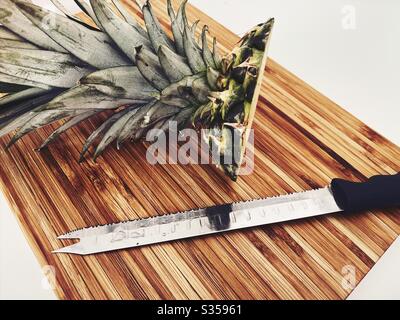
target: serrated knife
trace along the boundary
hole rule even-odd
[[[82,229],[62,235],[58,239],[80,239],[79,243],[54,251],[54,253],[65,253],[81,255],[86,255],[137,247],[207,235],[253,227],[319,216],[343,211],[352,212],[382,208],[400,206],[400,174],[390,176],[375,176],[362,183],[352,182],[341,179],[334,179],[329,187],[274,197],[211,207],[150,218]]]

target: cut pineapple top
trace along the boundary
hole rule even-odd
[[[67,119],[42,145],[39,149],[46,147],[67,130],[87,119],[107,110],[113,110],[109,117],[87,138],[81,154],[81,160],[94,146],[94,159],[100,156],[108,146],[115,142],[119,146],[128,141],[139,141],[153,128],[167,131],[171,121],[175,121],[180,129],[188,127],[203,129],[203,136],[213,150],[217,150],[219,165],[233,180],[237,179],[255,112],[266,61],[266,51],[273,25],[273,19],[257,26],[246,35],[232,53],[222,58],[218,54],[215,37],[211,49],[208,43],[208,27],[204,25],[199,41],[195,38],[198,22],[190,25],[186,16],[186,0],[176,12],[168,0],[168,13],[170,17],[173,40],[167,35],[153,11],[149,1],[141,7],[145,28],[131,15],[119,0],[91,0],[90,5],[84,1],[75,1],[93,21],[91,25],[70,14],[59,1],[52,1],[65,15],[59,15],[26,1],[14,0],[0,0],[0,92],[9,93],[0,100],[0,136],[16,131],[8,146],[12,145],[31,131],[62,119]]]

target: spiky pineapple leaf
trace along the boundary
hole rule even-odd
[[[11,48],[22,49],[26,49],[35,50],[40,48],[31,43],[26,41],[22,41],[5,39],[0,39],[0,48]]]
[[[153,12],[152,7],[148,0],[142,9],[147,30],[151,42],[155,51],[157,52],[160,46],[164,45],[171,49],[171,50],[175,50],[175,47],[171,39],[167,35],[163,29],[159,21]]]
[[[179,112],[179,108],[172,106],[166,105],[159,101],[155,100],[140,108],[138,108],[137,112],[133,113],[124,126],[119,135],[117,139],[117,144],[120,145],[125,141],[132,138],[136,139],[141,138],[136,136],[139,130],[144,129],[151,127],[161,120],[167,118],[169,118]]]
[[[20,139],[29,133],[35,130],[44,126],[65,118],[70,117],[76,116],[84,112],[84,111],[78,109],[72,110],[59,110],[43,110],[39,112],[32,112],[30,117],[28,121],[27,121],[20,127],[7,145],[8,148],[14,144]]]
[[[8,74],[0,72],[0,83],[4,83],[12,86],[14,85],[18,86],[14,88],[23,87],[33,87],[45,89],[47,90],[51,88],[51,86],[38,82],[25,79],[21,78]]]
[[[183,17],[182,12],[187,2],[188,1],[184,1],[181,5],[176,15],[173,8],[171,0],[168,0],[168,11],[171,23],[171,27],[174,38],[175,46],[177,53],[183,56],[185,55],[184,43],[183,36]]]
[[[8,117],[3,117],[1,123],[0,137],[7,134],[19,128],[31,119],[35,114],[35,112],[30,112],[34,110],[38,111],[43,107],[40,107],[50,101],[61,93],[61,89],[52,89],[43,94],[36,97],[27,99],[20,102],[16,104],[13,104]],[[5,113],[2,106],[1,110],[5,114]]]
[[[192,75],[191,67],[190,69],[187,59],[177,54],[166,46],[162,45],[159,49],[158,53],[158,57],[161,65],[166,75],[171,83],[177,82],[183,79],[184,77]]]
[[[202,72],[206,70],[206,65],[203,59],[202,52],[197,43],[189,26],[186,21],[186,23],[184,23],[183,38],[184,47],[185,51],[185,55],[188,59],[188,62],[193,72],[194,73],[198,73]]]
[[[21,37],[4,26],[0,26],[0,39],[12,40],[23,41],[27,41],[27,40]]]
[[[167,86],[170,84],[167,78],[164,74],[164,72],[160,64],[158,57],[150,51],[143,47],[144,48],[138,48],[136,58],[136,64],[143,77],[148,81],[151,85],[159,90],[163,90]]]
[[[82,110],[86,111],[95,109],[100,110],[116,109],[121,106],[136,103],[142,103],[143,101],[133,99],[121,98],[116,98],[102,93],[95,88],[88,85],[80,85],[73,88],[58,96],[44,107],[44,110],[60,110],[58,111]]]
[[[10,94],[2,98],[0,102],[0,128],[5,128],[6,126],[14,121],[14,119],[30,111],[38,106],[38,103],[43,103],[49,100],[45,97],[51,92],[41,89],[32,88],[19,92],[15,94]],[[54,98],[54,94],[50,96]],[[59,92],[57,90],[57,95]]]
[[[73,21],[74,21],[86,27],[87,28],[98,31],[98,28],[94,27],[91,25],[87,23],[78,17],[72,12],[67,8],[65,7],[61,1],[57,0],[51,0],[51,1],[58,10],[60,11],[67,17]]]
[[[180,6],[176,15],[176,20],[179,27],[182,33],[183,33],[186,17],[186,8],[188,1],[189,0],[183,0]]]
[[[0,98],[0,107],[12,104],[15,104],[19,102],[27,99],[36,97],[48,92],[48,90],[39,88],[27,88],[27,89],[20,91],[16,93],[7,95]],[[1,112],[0,118],[3,114],[2,113],[3,108],[0,108],[0,114]]]
[[[30,3],[19,1],[16,3],[20,9],[33,23],[50,37],[60,44],[69,52],[81,60],[94,67],[101,69],[132,64],[127,57],[116,50],[109,36],[99,31],[93,31],[67,18]]]
[[[54,131],[52,133],[42,144],[38,149],[39,150],[46,148],[46,147],[52,143],[57,139],[64,133],[73,127],[100,112],[97,110],[91,110],[89,111],[88,111],[71,118],[70,120],[66,122]]]
[[[4,26],[0,26],[0,48],[4,48],[8,47],[13,48],[20,48],[33,49],[39,49],[39,47],[23,38],[10,31],[5,27]]]
[[[152,46],[150,41],[145,37],[133,26],[118,16],[112,9],[112,2],[109,0],[92,0],[91,3],[99,22],[107,33],[124,53],[134,62],[136,61],[136,47],[140,46],[144,46],[151,51]]]
[[[201,104],[207,103],[209,101],[210,93],[210,88],[207,79],[203,76],[199,78],[194,80],[191,86],[193,94],[197,101]]]
[[[49,86],[69,88],[77,84],[78,80],[94,70],[86,67],[80,66],[80,61],[67,54],[51,51],[10,48],[0,49],[0,72],[26,80],[33,81]]]
[[[161,93],[161,101],[167,103],[168,99],[171,99],[171,97],[176,97],[187,100],[193,105],[200,106],[199,102],[198,97],[196,97],[193,89],[194,83],[204,77],[204,75],[200,73],[201,74],[197,74],[185,77],[181,80],[177,82],[171,84],[163,89]]]
[[[18,8],[15,3],[15,0],[0,0],[0,23],[8,29],[29,41],[35,44],[44,49],[57,51],[60,52],[66,52],[66,50],[53,40],[29,20]]]
[[[214,36],[213,41],[213,56],[215,64],[218,70],[219,69],[221,68],[222,60],[218,52],[217,44],[217,40]]]
[[[119,67],[107,69],[95,72],[81,79],[80,83],[89,86],[96,88],[99,92],[117,98],[131,99],[139,101],[148,101],[159,96],[159,91],[143,78],[137,67],[133,66],[131,67]]]
[[[222,76],[218,71],[211,67],[208,67],[207,70],[207,80],[210,87],[213,91],[218,91],[216,90],[222,89],[221,82],[220,84]]]
[[[91,19],[94,23],[100,29],[102,28],[91,6],[85,1],[87,0],[74,0],[74,1],[77,5],[87,16],[91,18]]]
[[[217,69],[217,66],[214,60],[213,54],[210,49],[208,45],[208,41],[207,37],[208,31],[208,26],[204,26],[203,28],[201,37],[202,41],[202,49],[203,59],[207,66],[208,67],[210,67],[214,69]]]
[[[19,92],[25,90],[30,88],[26,86],[9,83],[3,82],[0,81],[0,93],[7,93],[9,94]],[[1,73],[0,76],[1,78]]]
[[[121,15],[125,20],[127,22],[132,26],[144,37],[148,39],[148,35],[146,31],[138,22],[135,18],[127,9],[121,2],[120,0],[112,0],[112,1],[117,9]]]
[[[97,146],[94,153],[93,158],[95,162],[99,156],[103,153],[110,144],[117,140],[117,139],[121,133],[129,119],[138,112],[139,108],[129,108],[113,123],[110,126],[104,134],[100,142]]]
[[[91,146],[95,143],[96,139],[97,139],[105,134],[111,128],[113,124],[123,117],[128,112],[133,109],[129,108],[127,108],[124,110],[116,113],[110,117],[105,121],[94,131],[91,134],[86,140],[81,152],[79,162],[83,161],[86,154],[89,150]]]

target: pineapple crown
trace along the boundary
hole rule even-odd
[[[85,120],[106,111],[113,111],[107,118],[86,140],[81,155],[81,161],[94,145],[94,159],[100,156],[108,146],[115,142],[120,146],[128,140],[139,141],[152,127],[167,131],[170,121],[177,121],[179,128],[190,126],[209,129],[205,138],[212,144],[217,143],[221,156],[234,151],[223,134],[217,135],[216,131],[239,130],[241,135],[250,123],[256,88],[259,81],[267,44],[273,24],[273,20],[257,26],[244,36],[236,49],[222,59],[219,54],[215,37],[211,42],[207,25],[203,27],[197,40],[199,20],[190,25],[186,13],[187,1],[183,1],[176,12],[170,0],[167,5],[172,35],[171,39],[154,13],[150,2],[136,3],[142,12],[145,29],[120,0],[107,0],[75,1],[92,22],[88,23],[67,10],[60,1],[51,0],[64,14],[60,15],[28,2],[19,0],[1,0],[0,8],[0,90],[10,94],[0,99],[0,136],[15,131],[8,148],[30,132],[61,119],[68,119],[46,139],[39,149],[46,147],[68,130]],[[233,164],[222,166],[232,179],[236,179],[241,159]],[[243,140],[238,149],[241,155],[246,144]]]

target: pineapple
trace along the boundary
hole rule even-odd
[[[52,1],[65,15],[60,15],[37,6],[28,1],[14,0],[0,0],[0,92],[9,93],[0,99],[0,136],[16,131],[7,146],[11,146],[24,136],[38,128],[60,120],[66,119],[43,143],[39,149],[47,147],[66,131],[89,118],[108,110],[109,117],[87,139],[83,147],[80,161],[94,147],[93,156],[95,161],[113,142],[120,146],[126,141],[141,141],[150,129],[168,130],[170,121],[175,121],[180,129],[191,127],[202,130],[203,137],[220,158],[220,166],[233,181],[237,179],[254,115],[267,56],[266,52],[274,20],[258,25],[245,35],[234,50],[225,57],[220,57],[215,38],[211,47],[208,41],[209,33],[207,25],[203,27],[200,38],[195,37],[199,22],[190,25],[186,15],[186,1],[175,11],[170,0],[168,6],[173,38],[169,37],[156,17],[149,1],[142,4],[136,3],[142,10],[145,28],[127,10],[119,0],[107,0],[75,1],[94,23],[88,24],[72,14],[58,1]]]

